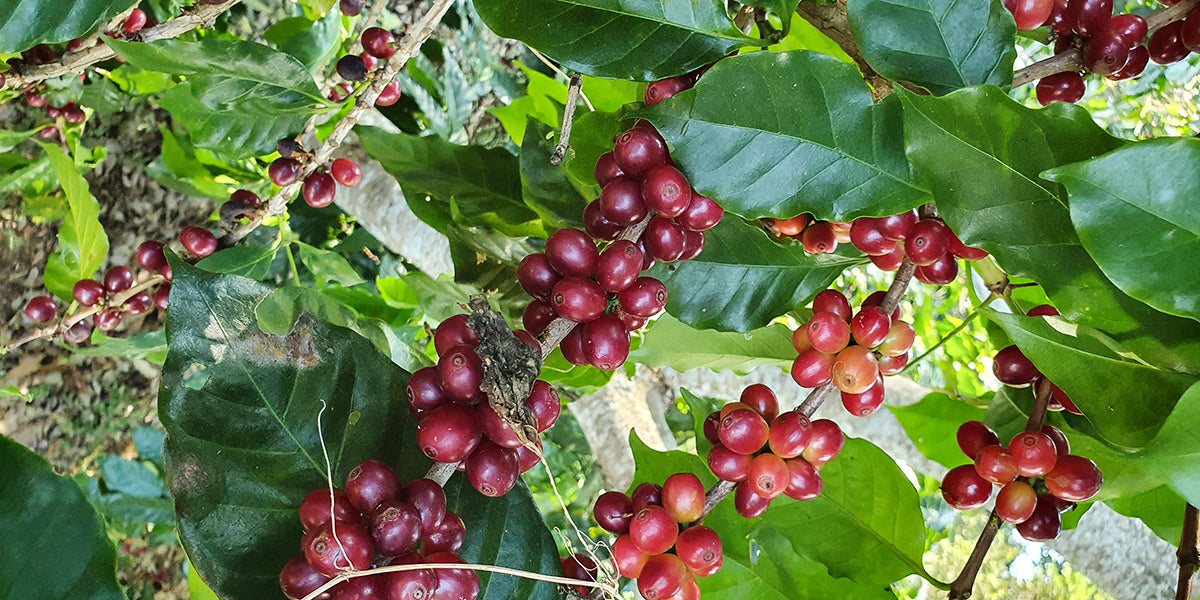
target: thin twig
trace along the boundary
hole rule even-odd
[[[569,84],[567,102],[565,107],[559,142],[550,158],[550,163],[554,165],[560,164],[564,157],[569,146],[569,142],[575,109],[581,89],[582,79],[580,74],[576,73],[571,76]]]
[[[113,58],[115,54],[107,44],[100,43],[82,47],[76,51],[66,53],[58,62],[42,65],[24,66],[19,70],[10,71],[4,84],[0,89],[15,88],[28,84],[74,72],[81,72],[90,65]],[[220,14],[242,0],[227,0],[218,4],[198,4],[185,8],[180,16],[134,34],[129,39],[147,42],[176,37],[199,26],[207,26]]]
[[[133,286],[128,289],[113,295],[105,302],[88,307],[64,317],[58,323],[37,329],[31,330],[21,337],[0,349],[0,355],[4,355],[16,348],[38,339],[59,335],[71,328],[72,326],[106,308],[123,306],[126,301],[142,291],[166,281],[164,277],[156,274],[152,277]]]
[[[564,79],[570,80],[572,76],[569,76],[556,65],[546,56],[531,46],[526,45],[530,52],[555,73]],[[580,89],[580,96],[588,107],[589,111],[596,111],[585,92]]]
[[[1191,596],[1192,583],[1193,577],[1200,565],[1200,545],[1198,545],[1198,529],[1200,529],[1200,513],[1195,506],[1189,503],[1185,508],[1181,537],[1176,555],[1179,568],[1179,573],[1175,598],[1179,600],[1188,600]]]

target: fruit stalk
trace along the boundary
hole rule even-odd
[[[1179,574],[1175,598],[1179,600],[1186,600],[1191,597],[1192,579],[1200,565],[1200,543],[1198,543],[1198,529],[1200,529],[1200,513],[1195,506],[1189,503],[1185,508],[1181,538],[1176,554],[1179,568]]]

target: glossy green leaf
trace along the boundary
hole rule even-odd
[[[39,43],[62,43],[84,35],[92,31],[102,22],[123,12],[135,4],[137,0],[12,0],[0,4],[0,54],[26,50]]]
[[[782,246],[772,241],[762,230],[728,215],[720,224],[705,232],[705,247],[697,257],[687,262],[655,265],[648,273],[664,282],[668,290],[667,311],[684,323],[697,328],[744,332],[764,327],[773,319],[803,305],[840,275],[845,268],[863,263],[865,259],[848,257],[836,254],[806,255],[799,243]]]
[[[1011,84],[1016,51],[1014,47],[1016,28],[1012,15],[999,0],[848,0],[846,4],[847,17],[855,40],[864,58],[873,69],[888,79],[909,81],[939,96],[969,85],[992,84],[1007,88]]]
[[[551,164],[550,157],[556,147],[557,137],[551,127],[541,123],[530,117],[527,123],[519,161],[523,197],[526,204],[537,213],[548,231],[566,227],[584,228],[582,214],[586,200],[572,184],[563,164]]]
[[[111,490],[132,496],[152,498],[166,495],[167,491],[160,475],[156,473],[143,463],[127,459],[117,455],[108,454],[101,457],[99,461],[100,473],[104,480],[105,485]]]
[[[924,456],[949,468],[964,464],[970,461],[958,446],[956,436],[959,426],[969,420],[983,420],[985,411],[940,392],[933,392],[925,396],[917,403],[905,406],[890,406],[890,410],[897,418],[909,437]]]
[[[177,506],[180,537],[202,578],[225,599],[283,598],[277,581],[280,567],[299,550],[300,529],[295,512],[303,496],[326,483],[322,442],[328,450],[334,482],[341,481],[358,461],[371,457],[390,463],[405,480],[422,474],[428,465],[413,443],[414,428],[401,393],[408,374],[377,352],[365,338],[305,315],[285,334],[271,334],[260,330],[253,310],[271,289],[250,279],[203,272],[172,258],[173,283],[167,329],[170,352],[164,370],[158,412],[168,435],[164,451],[165,476]]]
[[[48,258],[44,272],[44,281],[47,290],[64,300],[70,300],[73,286],[78,280],[93,277],[107,254],[109,247],[107,235],[98,218],[99,203],[89,190],[88,183],[76,169],[73,159],[55,145],[41,144],[66,197],[69,208],[57,233],[59,247]]]
[[[267,275],[278,248],[273,246],[235,246],[219,250],[197,262],[197,267],[213,273],[233,274],[260,280]]]
[[[439,205],[452,216],[456,212],[464,218],[459,224],[482,224],[509,235],[529,235],[542,233],[537,214],[523,203],[518,158],[501,149],[487,149],[477,146],[460,146],[435,138],[386,133],[376,128],[357,126],[355,130],[367,153],[381,164],[397,180],[411,205],[429,195]],[[437,229],[439,224],[429,223]]]
[[[71,478],[57,476],[47,461],[8,437],[0,436],[0,535],[10,542],[0,545],[0,597],[31,600],[123,600],[125,596],[116,580],[116,549],[106,534],[104,522]]]
[[[1200,416],[1200,384],[1192,386],[1184,393],[1152,442],[1138,455],[1149,462],[1149,470],[1190,503],[1200,505],[1200,434],[1195,425]]]
[[[528,487],[521,480],[510,492],[499,498],[488,498],[476,491],[462,474],[457,474],[446,484],[447,508],[460,516],[466,527],[466,535],[459,556],[469,563],[494,565],[547,574],[561,574],[558,550],[553,536],[544,523]],[[550,600],[559,598],[555,584],[504,574],[477,572],[482,588],[478,600],[506,600],[511,599]]]
[[[313,20],[303,17],[293,17],[282,19],[276,22],[263,33],[263,38],[275,45],[278,49],[292,56],[311,69],[319,65],[333,51],[342,31],[341,22],[341,15],[339,11],[328,11],[323,17]]]
[[[694,454],[681,450],[660,451],[651,448],[642,441],[635,430],[629,430],[629,443],[636,466],[633,480],[628,491],[631,492],[636,485],[643,482],[653,482],[661,485],[667,477],[675,473],[691,473],[696,475],[707,488],[716,483],[717,479],[708,468],[706,461]]]
[[[1144,493],[1105,501],[1106,505],[1122,515],[1139,519],[1157,535],[1167,543],[1178,544],[1182,530],[1182,519],[1187,502],[1167,486],[1161,486]]]
[[[1200,141],[1193,139],[1159,139],[1130,145],[1089,161],[1063,166],[1045,173],[1045,177],[1065,185],[1070,195],[1070,215],[1081,242],[1106,276],[1125,293],[1163,312],[1200,320],[1200,238],[1200,205],[1195,201],[1200,192]],[[1169,177],[1152,176],[1153,173],[1172,173]]]
[[[732,371],[744,373],[762,365],[772,365],[788,369],[797,355],[791,341],[792,332],[785,325],[776,324],[742,333],[696,329],[681,322],[667,313],[656,319],[641,346],[631,351],[629,361],[656,367],[667,366],[682,372],[703,367],[718,371]]]
[[[594,111],[586,113],[576,119],[570,140],[571,150],[565,159],[566,171],[575,181],[585,186],[597,186],[597,182],[594,175],[594,169],[596,162],[601,155],[612,150],[614,139],[623,131],[621,114],[614,112]],[[594,189],[598,196],[599,187]]]
[[[291,55],[254,42],[211,37],[193,43],[171,39],[149,42],[122,42],[107,38],[101,38],[124,60],[143,69],[186,76],[201,104],[213,110],[228,111],[257,116],[309,115],[328,104],[306,67]]]
[[[892,214],[918,206],[929,194],[912,182],[904,147],[899,101],[891,97],[875,104],[857,67],[823,54],[804,50],[789,52],[752,52],[720,61],[697,82],[696,87],[636,113],[654,123],[671,147],[672,155],[697,190],[717,200],[725,209],[749,218],[766,216],[788,218],[807,211],[827,220],[848,221],[856,217]]]
[[[1067,208],[1065,191],[1062,185],[1039,178],[1039,174],[1053,167],[1086,160],[1120,147],[1124,142],[1105,133],[1081,107],[1058,102],[1042,109],[1029,109],[1010,99],[1004,92],[991,86],[961,90],[941,98],[918,96],[901,90],[908,155],[918,179],[930,187],[942,216],[964,242],[987,249],[1010,275],[1029,277],[1041,285],[1065,318],[1111,333],[1146,360],[1168,368],[1200,373],[1200,329],[1195,322],[1160,313],[1120,292],[1103,274],[1077,239]]]
[[[519,40],[537,49],[569,69],[593,76],[647,81],[681,74],[721,58],[734,48],[756,42],[734,28],[722,2],[711,0],[628,3],[611,0],[481,0],[474,5],[481,18],[496,35]]]
[[[208,149],[231,160],[267,154],[273,151],[278,140],[302,130],[307,119],[306,115],[258,115],[238,110],[214,110],[204,105],[197,96],[191,82],[184,82],[168,89],[158,100],[158,104],[187,129],[189,137],[197,147]]]
[[[313,275],[318,285],[322,287],[335,283],[344,286],[352,286],[363,283],[363,279],[343,256],[335,252],[317,248],[301,242],[296,242],[300,261],[306,266]]]
[[[1116,347],[1100,333],[1088,327],[1075,325],[1057,317],[1024,317],[1001,313],[985,308],[983,314],[1001,326],[1012,340],[1039,370],[1067,393],[1102,437],[1114,445],[1132,448],[1144,447],[1154,436],[1183,391],[1196,382],[1196,378],[1150,366],[1124,358]]]

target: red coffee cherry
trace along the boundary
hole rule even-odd
[[[1128,58],[1124,66],[1117,71],[1107,76],[1111,80],[1117,81],[1131,78],[1141,74],[1147,65],[1150,59],[1149,51],[1145,46],[1137,45],[1130,49]]]
[[[1182,39],[1183,21],[1175,21],[1164,26],[1153,33],[1146,44],[1150,60],[1160,64],[1169,64],[1185,58],[1189,52]]]
[[[897,246],[896,240],[889,239],[877,227],[878,220],[868,217],[863,217],[853,220],[850,231],[850,240],[853,245],[865,254],[877,256],[887,254]]]
[[[421,532],[421,514],[410,504],[401,500],[390,499],[379,504],[375,510],[370,513],[367,519],[371,536],[379,553],[388,556],[398,556],[412,551],[419,541]]]
[[[342,570],[349,569],[362,570],[370,568],[374,553],[374,544],[369,534],[357,523],[345,521],[327,522],[312,530],[305,536],[303,551],[308,562],[317,572],[329,577],[335,576]]]
[[[763,384],[753,384],[743,389],[739,401],[749,406],[761,415],[764,419],[769,421],[775,418],[778,413],[778,403],[774,392],[767,386]]]
[[[612,243],[600,253],[596,269],[596,281],[606,292],[617,293],[629,287],[637,278],[640,272],[643,259],[642,253],[635,243],[625,240],[619,240]],[[520,276],[520,268],[517,275]]]
[[[551,384],[539,379],[534,381],[530,395],[526,400],[526,404],[536,420],[538,433],[542,433],[551,427],[556,421],[561,411],[561,402],[557,392]]]
[[[385,59],[389,58],[394,54],[396,50],[392,45],[396,42],[394,35],[390,31],[376,27],[371,27],[362,32],[361,40],[364,51],[380,59]]]
[[[611,551],[616,568],[623,577],[637,578],[640,574],[650,556],[638,549],[628,534],[618,535],[611,547]]]
[[[985,446],[980,452],[974,467],[979,476],[993,483],[1003,485],[1015,479],[1018,473],[1008,449],[999,445]]]
[[[949,237],[949,230],[940,220],[932,219],[924,219],[915,224],[909,231],[904,244],[905,252],[909,259],[918,265],[927,265],[931,264],[946,254]]]
[[[850,322],[852,311],[846,296],[839,291],[831,289],[827,289],[818,293],[812,301],[814,314],[821,313],[832,313],[837,314],[843,321]]]
[[[1050,75],[1041,79],[1036,86],[1036,95],[1039,102],[1044,106],[1054,102],[1066,102],[1071,103],[1076,102],[1082,98],[1086,90],[1082,76],[1078,72],[1070,71]]]
[[[480,590],[480,582],[475,571],[468,569],[438,569],[436,573],[437,577],[437,585],[430,597],[452,599],[465,598],[476,598]],[[429,563],[465,563],[460,557],[450,551],[430,553],[426,550],[425,557]]]
[[[446,514],[446,498],[442,487],[430,479],[420,478],[412,481],[404,485],[399,495],[399,499],[412,505],[418,512],[421,522],[422,531],[433,531],[441,522]]]
[[[834,383],[841,391],[853,394],[860,394],[865,392],[873,386],[879,376],[877,361],[874,355],[866,346],[857,345],[845,348],[836,355],[830,369],[830,375]]]
[[[330,578],[317,572],[308,562],[303,553],[299,553],[288,561],[280,572],[280,583],[282,590],[287,597],[293,600],[299,600],[305,597],[330,580]]]
[[[790,498],[801,501],[815,499],[820,493],[823,485],[821,477],[815,467],[801,457],[786,460],[789,472],[788,484],[784,492]]]
[[[185,250],[198,257],[203,258],[213,253],[217,247],[217,241],[215,235],[207,229],[189,226],[181,229],[179,235],[179,239]]]
[[[457,345],[477,346],[479,342],[477,335],[469,325],[466,314],[456,314],[444,320],[435,330],[433,338],[436,352],[439,357],[445,354],[447,350]]]
[[[902,320],[894,320],[891,325],[886,336],[875,350],[884,356],[896,356],[907,353],[915,340],[915,330],[911,324]]]
[[[844,446],[845,436],[835,422],[825,419],[819,419],[811,422],[812,435],[809,444],[801,454],[802,458],[813,466],[819,468],[837,455]]]
[[[591,277],[596,271],[599,255],[594,242],[588,234],[580,230],[572,228],[561,228],[550,235],[546,243],[546,258],[555,271],[564,276],[586,278]]]
[[[814,388],[829,382],[831,378],[831,369],[836,355],[822,353],[812,347],[800,352],[794,361],[790,372],[792,377],[797,384],[805,388]]]
[[[443,389],[450,398],[456,401],[467,404],[476,404],[481,396],[479,388],[483,378],[483,368],[482,363],[472,346],[461,344],[449,348],[440,358],[437,366]]]
[[[642,196],[641,187],[635,180],[625,177],[615,178],[603,187],[599,201],[599,207],[600,215],[608,221],[620,227],[629,227],[643,220],[647,215],[649,210]]]
[[[718,429],[718,437],[723,445],[733,451],[743,454],[753,454],[762,448],[768,441],[769,426],[760,414],[749,408],[742,408],[733,410],[722,416]]]
[[[1074,502],[1084,501],[1095,495],[1101,487],[1103,482],[1102,474],[1094,462],[1087,458],[1075,455],[1066,455],[1058,459],[1053,469],[1045,476],[1045,484],[1048,491],[1056,497]]]
[[[651,219],[641,239],[644,243],[646,249],[654,259],[666,262],[670,262],[680,259],[684,252],[686,241],[685,230],[669,219],[655,216]]]
[[[762,515],[769,506],[770,500],[754,493],[745,481],[735,486],[734,497],[734,506],[739,515],[745,518],[750,519],[756,518]]]
[[[801,237],[801,241],[804,247],[805,251],[811,254],[820,254],[833,252],[836,248],[838,243],[836,237],[836,233],[832,225],[827,221],[817,221],[805,228]]]
[[[72,290],[72,296],[79,304],[86,307],[96,305],[106,294],[104,287],[97,281],[90,279],[82,279],[75,283]]]
[[[1060,457],[1070,454],[1070,445],[1068,440],[1063,431],[1052,425],[1047,424],[1043,424],[1040,431],[1048,436],[1055,446],[1056,454]]]
[[[1010,345],[998,351],[993,361],[993,372],[997,379],[1009,386],[1021,387],[1029,384],[1041,374],[1015,345]]]
[[[679,534],[676,543],[676,553],[693,574],[704,577],[713,575],[719,570],[723,563],[722,543],[717,533],[711,528],[702,525],[698,525],[687,528]]]
[[[1090,37],[1084,47],[1084,64],[1090,70],[1100,76],[1109,76],[1122,68],[1129,58],[1130,42],[1119,33],[1110,29],[1105,29]]]
[[[688,74],[660,79],[649,83],[644,93],[644,105],[651,106],[661,101],[671,97],[680,92],[691,88],[694,84],[694,79]]]
[[[878,375],[873,385],[864,392],[856,394],[841,391],[840,395],[843,406],[850,414],[861,417],[865,417],[874,413],[883,403],[885,396],[885,389],[882,375]]]
[[[850,329],[854,339],[858,344],[870,348],[880,345],[889,333],[891,326],[891,317],[878,306],[863,306],[850,321]]]
[[[281,157],[273,161],[268,167],[268,175],[272,182],[281,187],[292,184],[298,180],[302,169],[300,163],[294,159]]]
[[[158,271],[167,265],[166,259],[163,249],[164,246],[162,242],[154,240],[149,240],[141,243],[138,247],[135,253],[135,258],[137,263],[141,268],[152,271]]]
[[[349,187],[357,185],[362,180],[362,172],[360,167],[353,160],[346,158],[338,158],[333,161],[330,169],[332,176],[339,184]]]
[[[560,559],[560,563],[563,570],[564,576],[575,579],[595,581],[598,570],[595,562],[589,557],[581,553],[577,553]],[[575,586],[575,590],[581,594],[586,595],[593,589],[585,586]]]
[[[929,285],[946,285],[955,280],[958,274],[959,270],[957,262],[953,254],[948,252],[931,264],[916,267],[915,275],[918,280]]]
[[[328,488],[318,488],[309,493],[302,501],[299,507],[299,518],[306,531],[315,529],[332,520],[345,521],[353,521],[359,519],[360,511],[354,507],[345,491],[335,488],[332,492],[332,499]]]
[[[533,253],[524,257],[517,266],[517,278],[523,289],[533,297],[542,300],[548,300],[556,283],[561,279],[561,274],[557,272],[551,264],[546,254],[542,253]]]
[[[401,87],[401,83],[398,79],[394,79],[387,83],[374,102],[375,106],[389,106],[395,104],[401,96],[402,91]]]
[[[555,284],[551,296],[551,304],[560,316],[581,323],[585,323],[594,319],[603,314],[606,307],[607,298],[604,292],[597,283],[591,280],[578,277],[566,277]],[[627,293],[628,289],[621,293]]]
[[[541,335],[549,324],[558,317],[557,311],[547,302],[540,300],[534,300],[525,307],[522,316],[522,323],[527,332],[533,335]]]
[[[1006,522],[1017,524],[1024,522],[1032,516],[1037,503],[1037,494],[1033,487],[1023,481],[1013,481],[1004,485],[998,494],[995,507],[997,515]]]
[[[662,282],[652,277],[644,276],[638,278],[628,287],[617,294],[621,310],[635,316],[648,318],[657,314],[665,307],[667,292]]]
[[[497,497],[509,492],[515,484],[520,473],[515,449],[500,446],[485,439],[478,446],[464,461],[465,472],[469,482],[484,496]]]
[[[601,211],[600,199],[594,199],[585,206],[583,213],[583,218],[585,229],[589,235],[600,240],[615,240],[622,230],[621,226],[608,220]]]
[[[624,493],[616,491],[608,491],[599,496],[593,508],[593,515],[598,524],[607,531],[620,535],[628,533],[630,522],[633,516],[633,508],[632,499]]]
[[[691,260],[697,256],[703,249],[706,235],[702,232],[687,229],[683,229],[684,235],[684,247],[683,252],[677,260],[680,261],[686,261]]]
[[[24,313],[27,319],[33,322],[42,323],[51,321],[55,318],[57,311],[57,303],[49,296],[41,295],[43,296],[37,296],[29,300],[24,309]]]
[[[845,348],[851,339],[851,326],[837,314],[830,312],[820,312],[814,314],[808,323],[804,326],[809,344],[818,351],[827,354],[835,354]]]
[[[790,473],[787,465],[782,458],[770,452],[756,455],[751,462],[745,484],[758,495],[768,499],[773,498],[783,493],[786,489],[790,480]]]
[[[478,445],[482,438],[482,432],[473,408],[457,404],[449,404],[430,411],[418,425],[416,436],[418,445],[427,457],[438,462],[452,463],[465,459]]]
[[[1113,0],[1074,0],[1068,3],[1066,10],[1066,20],[1069,26],[1079,35],[1087,37],[1096,35],[1107,29],[1108,23],[1112,16]]]
[[[661,165],[651,169],[644,175],[641,186],[642,197],[649,209],[664,217],[675,217],[681,215],[689,206],[692,200],[693,191],[685,175],[673,166],[667,165]]]
[[[753,459],[751,455],[739,453],[729,449],[719,443],[714,443],[709,452],[707,461],[710,469],[720,479],[731,481],[742,481],[746,479],[750,463]]]
[[[422,553],[426,555],[428,562],[438,562],[433,559],[433,553],[445,552],[450,553],[456,552],[460,549],[465,538],[465,524],[459,516],[451,512],[447,511],[437,526],[432,531],[423,531],[421,546]]]
[[[384,597],[390,600],[427,600],[432,598],[432,594],[437,587],[438,580],[433,570],[429,569],[421,569],[383,574],[386,593]],[[424,557],[414,552],[408,552],[395,557],[387,564],[392,565],[400,565],[419,564],[427,562]]]
[[[315,208],[325,207],[332,203],[336,193],[336,184],[334,179],[328,172],[320,171],[309,175],[304,181],[301,187],[301,194],[307,204]]]
[[[644,482],[636,486],[632,495],[633,509],[635,514],[645,507],[653,505],[658,506],[662,506],[662,486],[656,483],[650,482]]]
[[[583,328],[579,326],[575,326],[564,338],[559,347],[563,355],[571,364],[578,365],[585,365],[590,364],[586,356],[583,352],[582,343],[582,338]]]
[[[694,231],[704,231],[716,225],[724,215],[724,209],[711,199],[693,191],[690,203],[683,213],[677,216],[676,220],[681,226]]]
[[[812,429],[810,420],[802,413],[793,410],[782,413],[771,422],[768,434],[768,442],[771,452],[784,459],[793,458],[800,455],[808,445],[812,437]]]
[[[1058,456],[1055,445],[1049,436],[1041,432],[1027,432],[1018,433],[1010,442],[1008,448],[1014,465],[1019,475],[1030,477],[1040,476],[1049,473],[1054,466]]]
[[[676,473],[667,477],[662,486],[662,505],[677,523],[687,523],[699,519],[703,514],[706,490],[697,476],[691,473]]]
[[[598,186],[603,187],[612,180],[625,174],[617,164],[611,151],[601,154],[598,158],[594,168],[594,175]]]
[[[346,493],[352,504],[359,512],[367,513],[372,511],[381,504],[386,501],[395,499],[399,493],[402,484],[399,478],[389,466],[377,460],[365,460],[357,465],[348,473],[345,487]]]
[[[623,365],[629,353],[630,347],[630,339],[629,332],[625,325],[617,316],[610,314],[604,314],[583,325],[582,340],[582,346],[584,354],[590,364],[602,370],[611,371]]]
[[[680,591],[687,576],[687,570],[685,565],[679,557],[673,554],[658,554],[649,557],[641,570],[637,580],[638,590],[646,600],[667,600],[675,597]]]
[[[634,516],[630,524],[630,535],[635,545],[642,551],[651,555],[662,554],[674,546],[678,533],[678,524],[664,507],[656,505],[649,505],[639,510]]]
[[[966,510],[983,505],[990,496],[992,487],[990,483],[977,474],[974,467],[968,464],[959,466],[950,470],[943,479],[941,487],[943,497],[947,503],[957,509]]]
[[[1061,531],[1061,518],[1057,509],[1055,502],[1049,494],[1044,494],[1038,497],[1036,506],[1031,516],[1026,520],[1016,526],[1017,531],[1024,539],[1032,541],[1048,541],[1056,538]]]
[[[647,125],[633,127],[620,135],[614,144],[613,154],[616,164],[626,173],[635,177],[640,177],[653,168],[666,163],[667,157],[667,148],[664,140],[652,126]]]
[[[976,420],[971,420],[963,423],[957,430],[956,439],[959,447],[972,461],[976,461],[981,451],[988,446],[999,446],[999,439],[996,433],[984,423]]]
[[[869,260],[878,268],[885,271],[895,271],[899,269],[905,257],[903,245],[897,244],[889,253],[877,256],[868,256]]]

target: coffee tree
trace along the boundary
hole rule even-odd
[[[1196,417],[1200,417],[1199,142],[1190,138],[1125,139],[1108,134],[1078,102],[1103,79],[1133,84],[1200,49],[1200,0],[1120,7],[1101,0],[764,2],[663,2],[643,6],[549,0],[434,2],[400,11],[383,0],[304,0],[295,4],[228,0],[24,0],[1,11],[4,188],[29,215],[62,220],[41,289],[30,291],[5,351],[54,342],[77,348],[163,334],[167,348],[157,411],[165,429],[164,469],[180,536],[196,574],[222,598],[456,599],[642,596],[646,599],[891,597],[890,585],[914,574],[954,598],[968,598],[986,549],[1006,522],[1027,540],[1051,540],[1095,502],[1109,502],[1179,544],[1180,597],[1187,597],[1197,561]],[[807,394],[793,407],[783,390],[749,384],[737,399],[684,396],[695,451],[655,452],[631,437],[637,468],[633,488],[602,492],[560,537],[550,531],[521,473],[550,467],[542,435],[556,424],[564,391],[596,389],[632,364],[699,365],[725,370],[779,364]],[[104,522],[73,484],[53,475],[47,462],[5,437],[1,502],[6,538],[30,542],[0,546],[0,580],[13,598],[121,597]],[[104,159],[104,147],[87,147],[86,127],[141,102],[165,111],[157,179],[216,202],[209,221],[178,224],[178,240],[143,240],[127,265],[114,262],[85,173]],[[812,414],[823,402],[841,400],[844,419],[870,418],[887,400],[887,376],[909,373],[930,355],[945,363],[945,389],[896,412],[921,452],[949,468],[939,491],[950,507],[992,511],[957,579],[940,582],[921,563],[927,537],[917,491],[887,452]],[[342,145],[350,135],[401,187],[412,211],[450,240],[456,281],[431,278],[395,257],[334,205],[364,174]],[[525,65],[525,96],[481,76],[472,87],[438,37],[468,47],[484,28],[525,45],[570,85]],[[983,391],[938,351],[974,320],[995,355],[966,358],[990,366],[999,388]],[[971,299],[970,318],[952,331],[937,330],[927,291],[942,286]],[[492,140],[464,129],[486,87],[509,102],[490,110],[507,134]],[[375,110],[393,122],[391,131],[359,123]],[[1049,56],[1016,70],[1017,48]]]

